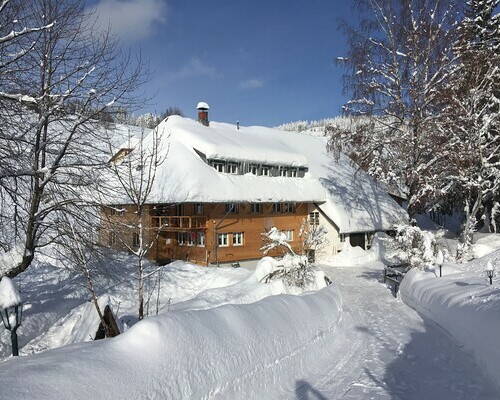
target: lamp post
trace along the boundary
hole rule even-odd
[[[13,357],[19,355],[17,334],[17,330],[21,324],[23,306],[19,294],[12,281],[7,277],[3,277],[0,283],[0,315],[5,328],[11,332],[12,350]]]
[[[492,285],[492,281],[494,274],[494,268],[491,262],[492,261],[488,261],[487,265],[486,266],[485,271],[490,282],[490,285]]]
[[[442,277],[442,265],[444,261],[444,257],[442,252],[441,249],[438,249],[436,257],[436,261],[435,261],[439,268],[439,276]]]
[[[11,332],[12,352],[13,357],[19,355],[18,345],[17,330],[21,324],[23,304],[22,303],[17,305],[0,310],[0,314],[5,328]]]

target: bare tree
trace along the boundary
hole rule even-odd
[[[140,61],[133,62],[128,54],[122,51],[116,39],[108,33],[93,28],[92,17],[85,12],[83,0],[23,0],[23,10],[28,10],[26,17],[35,26],[50,26],[40,32],[40,36],[17,65],[9,83],[9,92],[3,92],[1,97],[18,101],[24,108],[18,119],[18,123],[9,130],[9,135],[4,135],[2,144],[11,150],[10,159],[17,161],[12,166],[7,193],[16,193],[11,197],[17,206],[21,227],[18,240],[23,242],[23,260],[9,272],[9,276],[15,276],[29,267],[37,251],[53,241],[57,231],[54,227],[54,215],[65,210],[64,204],[82,202],[81,189],[96,183],[90,172],[106,162],[105,131],[99,128],[99,115],[113,104],[133,105],[137,99],[134,94],[144,78]]]
[[[157,240],[161,226],[151,226],[150,209],[149,204],[151,200],[151,195],[156,185],[160,185],[155,180],[158,167],[163,163],[168,152],[168,138],[157,128],[146,136],[144,130],[134,147],[131,143],[127,146],[132,150],[125,158],[111,162],[110,166],[112,175],[109,179],[111,192],[118,194],[110,198],[119,198],[117,202],[108,203],[104,207],[112,212],[103,212],[105,229],[120,246],[136,256],[137,260],[138,282],[138,315],[141,320],[144,316],[144,263],[146,256]],[[117,206],[117,204],[125,204],[125,206]]]
[[[4,227],[0,231],[0,247],[3,251],[7,251],[11,243],[10,238],[17,236],[17,227],[19,219],[18,209],[15,202],[18,180],[13,174],[17,160],[12,155],[18,153],[18,146],[8,141],[12,133],[8,128],[15,122],[21,105],[3,96],[10,91],[10,81],[16,70],[16,66],[20,64],[26,54],[33,50],[34,44],[39,36],[40,32],[53,26],[53,22],[35,27],[30,27],[33,21],[26,20],[21,1],[3,0],[0,3],[0,158],[2,162],[0,166],[0,226]]]

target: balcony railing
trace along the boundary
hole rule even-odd
[[[205,229],[207,222],[207,216],[159,216],[157,217],[152,217],[152,222],[153,226],[165,231],[175,231],[189,229]]]

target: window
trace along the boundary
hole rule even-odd
[[[319,212],[313,212],[309,213],[309,222],[310,226],[319,226]]]
[[[227,168],[227,173],[232,174],[238,174],[238,164],[234,163],[228,163]]]
[[[262,169],[262,175],[265,176],[269,176],[270,174],[270,167],[268,166],[263,166]]]
[[[111,245],[115,245],[117,241],[117,237],[115,232],[111,232],[110,235],[109,240],[109,244]]]
[[[135,247],[138,247],[140,243],[139,244],[140,240],[139,241],[140,237],[138,232],[134,232],[133,234],[132,243],[133,241],[132,245]]]
[[[218,246],[221,247],[227,247],[228,245],[228,234],[226,233],[221,233],[223,234],[218,234]]]
[[[188,232],[187,234],[186,232],[187,238],[187,245],[190,246],[195,246],[197,243],[197,233],[193,232]]]
[[[280,171],[280,176],[284,177],[288,176],[287,175],[288,170],[286,168],[282,167],[280,167],[279,173]]]
[[[295,211],[295,203],[288,202],[283,204],[283,212],[288,213],[294,213]]]
[[[262,207],[260,203],[252,203],[251,207],[251,211],[252,213],[257,214],[262,212]]]
[[[273,213],[281,213],[282,207],[281,203],[274,203],[273,206]]]
[[[340,242],[345,242],[346,238],[347,235],[345,234],[340,234]]]
[[[203,203],[196,203],[195,206],[195,214],[197,214],[199,215],[204,213],[204,207]]]
[[[196,243],[198,247],[205,247],[205,233],[203,232],[199,232],[197,235],[197,241]]]
[[[286,237],[286,240],[290,242],[291,241],[293,241],[293,230],[285,230],[284,233]]]
[[[122,207],[121,209],[120,206],[110,207],[110,215],[124,215],[125,211]]]
[[[297,169],[293,168],[295,169],[290,169],[288,175],[290,177],[297,177]]]
[[[222,162],[215,162],[214,161],[213,166],[217,171],[218,172],[224,172],[224,163]]]
[[[238,211],[238,205],[235,203],[226,203],[226,213],[237,213]]]
[[[254,175],[258,175],[258,165],[254,164],[251,164],[249,167],[249,172]]]
[[[178,246],[182,246],[186,245],[187,237],[185,232],[178,232],[177,235]]]
[[[233,246],[242,246],[244,243],[244,233],[242,232],[237,232],[232,234],[232,242]]]

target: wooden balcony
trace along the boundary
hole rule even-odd
[[[152,225],[158,228],[163,231],[172,231],[195,230],[201,230],[206,228],[207,222],[207,216],[159,216],[157,217],[152,217]]]

